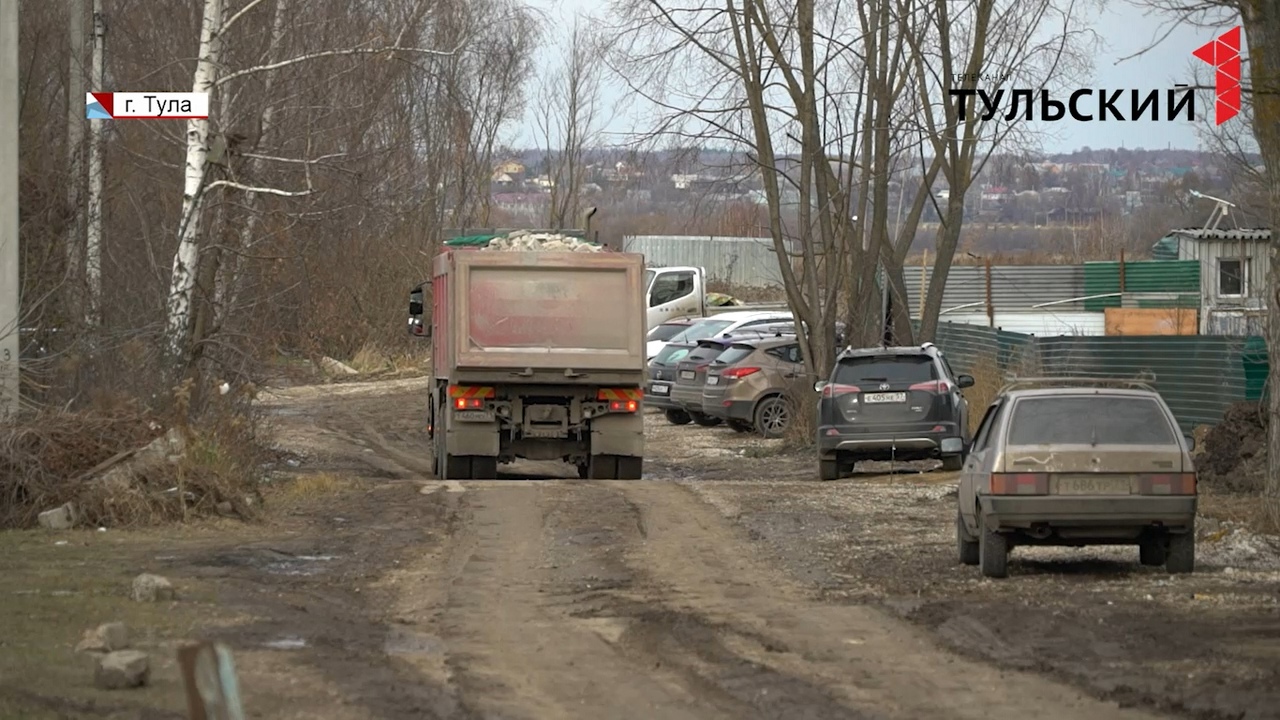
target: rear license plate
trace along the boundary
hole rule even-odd
[[[1130,493],[1130,480],[1128,476],[1086,475],[1069,475],[1057,477],[1056,482],[1056,488],[1057,494],[1066,495],[1126,495]]]
[[[906,401],[906,392],[897,392],[895,393],[872,393],[863,395],[863,403],[901,403]]]
[[[454,418],[460,421],[481,422],[489,422],[494,420],[495,416],[492,411],[482,410],[468,410],[464,411],[455,411]]]
[[[650,392],[655,395],[665,395],[669,394],[670,387],[664,384],[660,385],[656,384],[651,387]]]
[[[706,381],[706,385],[717,385],[719,380],[719,376],[709,376]]]
[[[695,378],[696,372],[691,370],[683,370],[685,371],[680,371],[679,376],[681,379],[690,380]]]

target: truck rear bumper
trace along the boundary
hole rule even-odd
[[[979,502],[989,529],[1030,529],[1039,525],[1059,530],[1075,530],[1161,527],[1177,532],[1193,527],[1197,503],[1197,496],[1044,496],[1026,497],[979,495]]]

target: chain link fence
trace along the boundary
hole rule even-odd
[[[1265,345],[1261,337],[1203,336],[1078,336],[1039,337],[982,326],[942,322],[934,342],[948,358],[956,372],[973,374],[980,385],[997,385],[1014,377],[1084,377],[1138,379],[1147,381],[1164,397],[1185,432],[1191,432],[1197,425],[1214,425],[1221,421],[1225,410],[1236,401],[1261,401],[1269,365]],[[987,402],[999,387],[980,387],[971,402]]]

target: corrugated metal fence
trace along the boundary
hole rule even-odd
[[[1085,295],[1084,266],[1055,265],[991,266],[991,285],[992,303],[996,311],[1023,310],[1031,309],[1034,305],[1078,298]],[[959,307],[981,309],[986,308],[986,266],[966,266],[952,266],[948,273],[942,304],[943,311]],[[904,278],[912,316],[918,317],[922,306],[921,287],[927,289],[932,279],[932,267],[908,266],[904,267]],[[1084,309],[1081,301],[1053,305],[1055,309],[1064,311]]]
[[[983,377],[1040,377],[1053,376],[1146,379],[1167,401],[1185,432],[1189,432],[1197,425],[1219,423],[1227,406],[1242,400],[1258,401],[1262,397],[1268,366],[1265,345],[1260,337],[1194,336],[1102,337],[1036,337],[979,326],[943,323],[939,327],[935,343],[946,353],[956,371]]]
[[[623,237],[623,251],[643,254],[650,266],[697,266],[706,268],[709,279],[725,282],[736,288],[747,287],[782,287],[782,282],[779,262],[770,238],[747,237],[638,235]]]

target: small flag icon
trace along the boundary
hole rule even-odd
[[[96,98],[94,93],[86,93],[87,110],[86,115],[86,119],[112,119],[110,112],[104,108],[101,102]],[[110,98],[110,94],[103,94]]]

